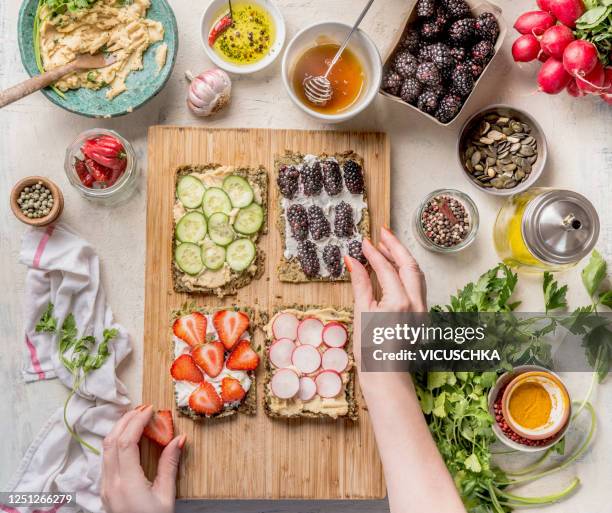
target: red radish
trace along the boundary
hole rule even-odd
[[[576,82],[576,79],[571,79],[569,83],[568,84],[566,89],[569,95],[578,98],[585,96],[586,94],[583,90],[579,88]]]
[[[540,40],[540,44],[543,51],[550,56],[551,56],[558,60],[563,60],[563,53],[565,49],[575,38],[571,29],[563,25],[556,25],[546,30]]]
[[[598,62],[592,71],[584,77],[577,77],[576,82],[578,87],[587,93],[599,93],[604,92],[605,87],[604,86],[606,75],[606,73],[602,64]]]
[[[601,99],[610,105],[612,105],[612,93],[604,93],[600,94]]]
[[[609,66],[605,68],[604,93],[605,92],[612,92],[612,66]]]
[[[583,77],[590,73],[599,61],[596,47],[590,42],[579,39],[570,43],[566,48],[563,55],[563,64],[567,72],[574,77]]]
[[[536,59],[540,53],[540,44],[537,38],[531,34],[524,34],[515,40],[512,46],[512,54],[515,62],[529,62]]]
[[[273,394],[280,399],[291,399],[298,393],[299,387],[299,379],[297,374],[291,369],[280,369],[273,376],[270,383],[271,389]]]
[[[337,372],[343,372],[347,368],[349,361],[348,355],[344,349],[338,348],[330,348],[324,352],[322,358],[322,368],[326,370],[334,370]]]
[[[520,34],[530,34],[536,36],[542,35],[546,30],[555,24],[555,18],[549,13],[542,11],[531,11],[523,14],[516,20],[514,27]]]
[[[316,348],[311,345],[299,345],[294,351],[292,355],[292,363],[299,371],[305,374],[310,374],[318,370],[321,365],[321,353]]]
[[[322,343],[322,334],[324,327],[321,321],[313,317],[309,317],[301,321],[298,326],[297,335],[298,340],[301,344],[305,344],[317,347]]]
[[[543,63],[547,61],[550,57],[550,56],[546,54],[542,51],[541,50],[538,56],[538,60]]]
[[[541,10],[546,12],[550,12],[550,6],[551,0],[536,0],[536,2],[538,6]]]
[[[565,88],[571,79],[571,76],[566,72],[562,63],[556,59],[551,57],[547,61],[543,63],[538,75],[539,90],[549,94],[557,94]]]
[[[275,338],[278,339],[286,338],[294,341],[297,337],[297,328],[300,321],[294,315],[285,312],[277,315],[272,324],[272,330]]]
[[[346,329],[344,325],[339,322],[333,321],[326,324],[323,330],[322,337],[325,344],[329,347],[344,347],[348,339],[348,334]]]
[[[332,370],[325,370],[316,377],[315,381],[317,388],[317,393],[324,398],[332,398],[337,396],[342,391],[342,380],[339,374]]]
[[[569,27],[574,28],[577,20],[585,11],[585,7],[582,0],[550,0],[549,5],[552,13],[560,22]]]
[[[292,362],[291,357],[296,347],[293,341],[287,338],[283,338],[276,341],[270,346],[269,355],[270,360],[273,365],[278,368],[285,368],[291,366]]]
[[[317,388],[315,382],[311,377],[306,376],[299,379],[299,383],[298,398],[303,401],[309,401],[315,396]]]

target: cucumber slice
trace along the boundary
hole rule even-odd
[[[187,242],[196,243],[204,239],[207,232],[207,224],[206,219],[202,213],[193,211],[186,214],[179,220],[176,226],[175,233],[178,240],[182,242]]]
[[[208,222],[209,235],[213,242],[221,246],[226,246],[234,240],[234,233],[230,224],[229,218],[225,213],[218,212],[211,215]]]
[[[227,248],[226,253],[226,260],[231,269],[238,272],[242,271],[249,267],[255,258],[256,251],[254,243],[250,239],[244,238],[240,238],[231,243]]]
[[[221,268],[225,262],[226,252],[225,248],[214,243],[209,241],[208,243],[203,245],[201,250],[203,263],[208,269],[213,270],[217,270]]]
[[[177,185],[177,197],[186,208],[197,208],[202,204],[202,200],[205,193],[205,188],[202,182],[194,176],[188,175],[181,177]]]
[[[248,206],[253,202],[254,194],[253,190],[247,181],[242,177],[235,175],[230,175],[224,179],[222,188],[228,195],[233,207],[242,208]]]
[[[233,227],[238,232],[242,234],[249,235],[256,233],[262,226],[264,218],[264,212],[262,207],[255,203],[251,203],[248,207],[240,209],[234,221]]]
[[[225,214],[229,215],[232,209],[231,201],[223,189],[215,187],[211,187],[204,192],[203,203],[203,208],[204,214],[208,217],[217,212],[221,212]]]
[[[203,270],[204,266],[202,260],[200,246],[192,243],[181,243],[175,250],[175,260],[180,269],[186,273],[192,275],[197,275]]]

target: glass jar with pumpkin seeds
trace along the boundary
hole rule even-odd
[[[527,191],[509,198],[499,211],[494,226],[493,232],[495,248],[502,261],[510,266],[527,271],[560,271],[574,266],[593,249],[598,239],[600,227],[598,214],[588,199],[581,195],[572,191],[547,188],[533,188]]]

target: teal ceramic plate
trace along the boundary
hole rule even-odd
[[[169,78],[175,63],[178,46],[178,31],[174,13],[166,0],[151,0],[151,6],[147,12],[147,17],[162,23],[165,31],[164,40],[149,47],[144,55],[144,69],[129,74],[126,81],[128,89],[110,101],[105,96],[107,87],[96,91],[84,88],[67,91],[64,99],[51,89],[43,89],[43,94],[54,103],[71,112],[90,117],[112,117],[124,115],[138,108],[159,93]],[[33,26],[38,0],[24,0],[20,10],[18,22],[18,39],[22,63],[30,76],[38,74],[34,53],[33,34]],[[155,49],[164,42],[168,45],[167,61],[159,73],[155,61]]]

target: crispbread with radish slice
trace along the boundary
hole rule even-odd
[[[315,382],[317,389],[317,394],[324,398],[332,398],[338,396],[342,390],[342,380],[339,373],[332,370],[325,370],[318,374],[315,380]]]
[[[273,334],[276,339],[281,339],[285,338],[294,341],[296,340],[299,321],[295,315],[288,313],[281,313],[275,317],[272,327]]]
[[[325,370],[333,370],[340,373],[344,371],[347,367],[349,363],[349,357],[345,350],[341,348],[328,348],[322,355],[321,367]]]
[[[310,345],[299,345],[294,351],[292,355],[292,363],[298,370],[304,374],[311,374],[318,370],[321,365],[321,354],[318,349]]]
[[[325,325],[322,334],[322,339],[325,344],[329,347],[333,347],[338,348],[344,347],[347,343],[348,337],[347,331],[345,327],[342,323],[332,321]]]
[[[309,401],[316,395],[317,389],[315,381],[309,376],[305,376],[300,378],[299,383],[298,398],[303,401]]]
[[[292,365],[292,355],[296,347],[295,343],[291,340],[287,338],[282,338],[277,340],[270,346],[269,353],[269,357],[272,364],[277,368],[286,368]]]
[[[299,343],[318,347],[323,341],[322,335],[324,327],[323,323],[318,319],[313,317],[309,317],[302,320],[298,326],[297,333]]]
[[[273,394],[280,399],[291,399],[298,393],[299,387],[299,377],[292,369],[280,369],[273,375],[270,383],[271,389]]]

